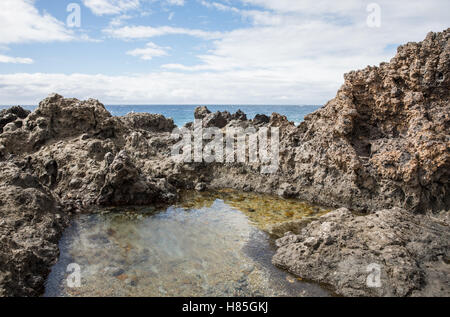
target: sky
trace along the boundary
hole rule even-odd
[[[384,0],[380,1],[348,0],[100,0],[0,0],[0,104],[7,105],[18,104],[31,105],[36,104],[52,92],[81,99],[95,98],[106,104],[220,104],[321,105],[332,99],[343,82],[343,73],[389,60],[394,56],[398,45],[411,41],[422,41],[429,31],[442,31],[450,26],[450,0]]]

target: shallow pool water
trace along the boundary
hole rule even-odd
[[[317,285],[304,282],[269,263],[274,252],[273,241],[262,229],[267,224],[324,213],[325,209],[309,206],[301,202],[291,201],[273,197],[225,190],[213,193],[184,192],[182,201],[177,205],[162,209],[146,208],[104,209],[95,214],[78,216],[64,233],[60,243],[61,254],[58,263],[54,266],[46,284],[45,296],[328,296],[328,292]],[[73,276],[67,269],[70,263],[75,263],[80,267],[81,286],[69,287],[66,279]]]

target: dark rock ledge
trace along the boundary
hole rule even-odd
[[[171,147],[176,141],[170,138],[170,132],[174,127],[173,121],[160,115],[146,114],[132,114],[122,117],[112,117],[98,100],[79,101],[54,94],[42,101],[34,112],[29,113],[18,106],[0,113],[0,296],[36,296],[42,294],[45,279],[58,256],[58,240],[73,215],[79,212],[88,212],[91,206],[141,205],[174,202],[177,198],[177,191],[186,188],[215,188],[226,187],[298,198],[339,209],[311,223],[281,224],[278,232],[290,231],[276,242],[279,248],[273,263],[301,277],[328,284],[339,294],[353,296],[409,296],[426,295],[449,296],[449,240],[450,173],[449,30],[439,33],[430,33],[422,43],[409,43],[399,48],[398,53],[390,62],[345,75],[345,82],[335,98],[310,116],[298,127],[279,114],[248,120],[244,113],[211,112],[205,107],[196,110],[195,117],[202,118],[205,127],[248,127],[275,126],[281,128],[280,168],[276,174],[264,175],[259,173],[260,165],[229,164],[177,163],[171,159]],[[375,263],[381,268],[381,287],[367,287],[367,266]],[[367,214],[357,216],[347,209]]]

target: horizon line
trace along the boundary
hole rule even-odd
[[[220,103],[214,104],[197,103],[193,104],[131,104],[114,104],[102,103],[103,105],[108,106],[293,106],[297,106],[301,107],[306,106],[322,106],[325,104],[218,104]],[[0,107],[25,106],[26,107],[37,107],[39,104],[19,104],[0,104]]]

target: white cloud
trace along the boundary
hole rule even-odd
[[[184,6],[185,2],[185,0],[166,0],[165,2],[170,5],[183,6]]]
[[[448,0],[411,1],[401,0],[394,1],[378,0],[381,10],[381,28],[369,28],[366,23],[367,16],[366,5],[372,1],[352,0],[343,1],[307,0],[240,0],[249,6],[230,6],[231,1],[210,2],[206,5],[213,9],[240,15],[244,20],[252,22],[249,26],[225,32],[212,32],[205,30],[183,27],[157,26],[130,26],[110,25],[104,32],[115,38],[125,39],[144,39],[175,34],[195,37],[209,41],[208,50],[197,56],[199,63],[184,64],[175,58],[161,69],[148,74],[116,76],[77,74],[0,74],[0,103],[36,103],[50,92],[58,92],[68,97],[73,96],[80,98],[95,97],[106,103],[186,103],[311,104],[321,104],[332,98],[343,81],[344,72],[389,60],[395,53],[395,45],[424,39],[428,31],[440,31],[448,27],[450,4]],[[146,60],[167,53],[168,48],[158,46],[153,43],[126,53]]]
[[[102,16],[103,15],[112,15],[121,14],[128,11],[138,10],[142,8],[142,4],[145,2],[154,2],[157,0],[82,0],[84,5],[87,7],[96,15]],[[186,0],[160,0],[163,5],[180,6],[184,6]]]
[[[251,20],[255,25],[278,25],[285,21],[287,17],[283,17],[272,12],[259,10],[250,10],[240,9],[227,5],[217,2],[210,2],[205,0],[201,0],[200,3],[204,6],[211,9],[215,9],[221,11],[230,12],[235,13],[240,15],[244,18]]]
[[[394,55],[396,44],[423,40],[428,31],[440,31],[448,27],[450,2],[446,1],[431,0],[426,2],[414,2],[415,6],[409,1],[402,0],[394,1],[378,1],[381,7],[381,28],[370,28],[366,23],[367,15],[366,4],[362,1],[342,1],[308,0],[302,1],[272,0],[242,0],[246,3],[263,6],[261,10],[242,10],[218,3],[202,1],[202,4],[212,9],[235,12],[252,21],[254,26],[223,33],[214,43],[214,48],[198,57],[202,63],[187,66],[177,63],[163,65],[164,69],[173,71],[194,72],[210,71],[223,72],[237,70],[255,71],[268,70],[286,79],[305,82],[309,79],[316,83],[329,80],[337,84],[342,82],[342,75],[346,72],[387,61]],[[336,91],[328,91],[329,99],[334,95]]]
[[[165,72],[158,72],[147,74],[124,76],[117,76],[77,74],[54,74],[34,73],[0,74],[0,92],[2,104],[36,104],[51,92],[57,92],[67,97],[76,97],[82,99],[93,97],[107,104],[121,104],[125,103],[144,104],[197,104],[208,103],[231,104],[235,103],[246,104],[284,104],[315,103],[327,97],[323,92],[337,89],[338,85],[332,80],[316,82],[299,78],[287,78],[278,72],[258,70],[260,71],[204,72],[194,75],[185,73]]]
[[[367,4],[375,3],[381,6],[383,16],[388,19],[393,17],[402,18],[422,18],[429,19],[433,17],[440,19],[449,17],[449,2],[445,0],[432,0],[424,1],[416,0],[412,1],[408,0],[398,0],[394,1],[386,0],[379,0],[375,1],[369,0],[347,0],[343,1],[323,0],[304,0],[300,1],[284,0],[239,0],[245,4],[255,5],[278,13],[287,14],[295,13],[304,16],[309,16],[330,18],[330,14],[356,18],[361,15],[365,20]]]
[[[67,29],[64,24],[52,16],[46,13],[41,14],[34,6],[34,0],[0,0],[0,44],[10,44],[32,42],[67,41],[73,39],[73,35],[71,31]]]
[[[140,0],[83,0],[83,4],[91,10],[95,14],[100,16],[102,15],[106,15],[119,14],[131,10],[137,10],[140,6]]]
[[[304,0],[300,1],[284,0],[241,0],[243,3],[260,6],[267,9],[282,13],[291,13],[295,12],[299,13],[320,15],[320,14],[333,12],[336,13],[349,14],[360,9],[369,3],[368,1],[354,0],[337,1],[329,0]]]
[[[222,11],[229,11],[233,12],[238,13],[242,10],[237,9],[237,8],[222,4],[223,3],[215,2],[211,2],[203,0],[201,0],[200,3],[204,6],[209,8],[213,8]]]
[[[154,57],[168,56],[167,50],[171,48],[167,47],[161,47],[152,42],[148,42],[150,43],[147,43],[145,48],[140,48],[129,51],[126,54],[133,56],[138,57],[144,60],[150,60]]]
[[[431,0],[427,2],[416,2],[412,6],[410,1],[400,0],[394,2],[385,0],[378,1],[381,7],[381,28],[370,28],[366,23],[368,13],[366,9],[367,2],[357,0],[339,1],[311,0],[300,1],[282,0],[241,0],[252,7],[239,8],[215,1],[201,1],[202,4],[212,9],[235,13],[252,22],[253,26],[222,33],[180,28],[164,27],[135,26],[107,30],[112,36],[125,39],[148,38],[172,34],[183,34],[208,39],[214,39],[213,48],[207,52],[197,56],[201,63],[185,65],[175,62],[161,66],[164,72],[152,74],[152,78],[170,76],[172,83],[183,91],[187,103],[204,100],[201,96],[211,96],[206,102],[253,103],[323,103],[334,96],[343,79],[343,73],[387,61],[395,54],[395,45],[413,41],[421,41],[430,30],[439,31],[447,27],[450,8],[449,1]],[[171,91],[169,87],[162,87],[169,96]],[[192,90],[181,78],[196,88]],[[204,82],[202,78],[210,78],[209,82]],[[189,94],[194,100],[188,99]]]
[[[23,64],[32,64],[33,62],[34,61],[30,58],[12,57],[4,55],[0,55],[0,63],[4,63]]]
[[[117,16],[111,19],[110,24],[109,22],[110,27],[118,27],[124,24],[124,21],[130,19],[134,17],[130,15],[119,15],[121,16]]]
[[[124,39],[142,39],[155,37],[159,36],[170,35],[187,35],[207,39],[211,39],[220,38],[223,34],[219,32],[212,32],[195,29],[182,28],[166,26],[159,27],[143,26],[126,26],[121,28],[108,28],[103,31],[113,37]]]

